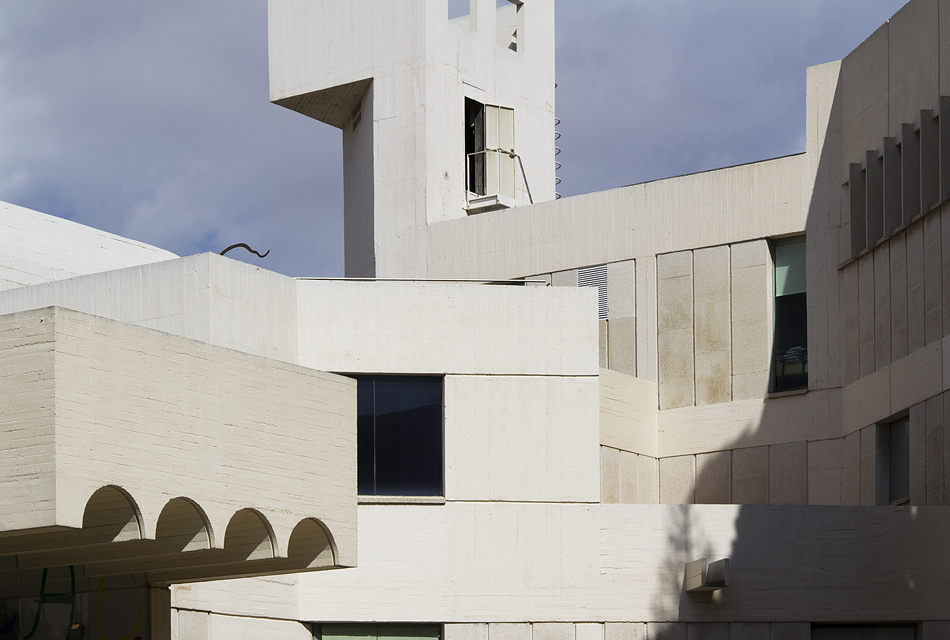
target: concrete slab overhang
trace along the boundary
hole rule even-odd
[[[146,572],[149,583],[171,583],[354,566],[356,558],[356,386],[351,379],[57,307],[0,315],[0,542],[0,570],[82,565],[86,577]]]

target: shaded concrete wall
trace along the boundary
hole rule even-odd
[[[778,501],[802,504],[875,504],[878,461],[876,427],[909,412],[911,421],[912,504],[943,504],[945,480],[943,400],[947,386],[948,280],[948,205],[942,204],[949,147],[942,146],[950,118],[941,109],[937,59],[950,39],[942,35],[950,13],[941,2],[922,1],[909,4],[842,62],[809,69],[806,174],[814,183],[806,224],[810,393],[797,398],[766,398],[761,407],[736,401],[728,408],[689,409],[699,396],[697,387],[680,395],[683,408],[658,413],[658,453],[683,459],[660,464],[660,484],[687,486],[683,477],[694,477],[693,489],[668,494],[669,501],[696,500],[707,482],[722,488],[730,484],[721,470],[700,471],[699,459],[716,449],[731,453],[735,486],[735,461],[763,448],[758,476],[774,483],[778,477],[786,489]],[[895,211],[899,223],[874,238],[867,235],[870,224],[883,224]],[[860,215],[866,242],[853,253],[853,218]],[[765,484],[755,499],[777,503],[772,486]],[[899,158],[917,152],[913,163],[887,163],[895,148]],[[931,136],[936,155],[926,156],[923,136]],[[660,355],[660,405],[663,409],[663,359]],[[662,313],[663,285],[659,283],[657,301]],[[685,268],[672,275],[671,292]],[[881,175],[874,174],[874,162],[882,162]],[[666,340],[675,346],[675,327]],[[896,183],[886,173],[896,167]],[[863,179],[853,181],[855,165]],[[675,321],[688,325],[682,312]]]
[[[948,515],[942,508],[694,505],[593,505],[449,502],[444,505],[361,505],[360,567],[353,570],[300,575],[296,596],[272,608],[272,614],[328,622],[435,620],[447,623],[574,622],[607,622],[752,623],[865,622],[945,619],[946,581],[939,570],[948,555],[943,533]],[[698,557],[731,559],[732,585],[712,598],[684,594],[682,585],[685,563]],[[262,607],[256,581],[238,583],[214,604],[217,612],[231,614]],[[202,610],[215,585],[198,585],[176,595],[177,606]]]
[[[950,333],[950,278],[946,274],[950,273],[950,205],[942,205],[843,266],[839,272],[842,283],[844,320],[843,381],[846,385],[871,375],[917,351],[931,346]]]
[[[9,583],[0,584],[0,627],[6,640],[60,640],[67,637],[67,630],[77,624],[83,637],[100,638],[115,638],[127,635],[157,640],[167,640],[158,632],[160,625],[151,624],[169,613],[156,611],[149,605],[155,593],[163,590],[149,588],[145,583],[145,574],[114,576],[102,579],[88,578],[70,566],[49,569],[43,582],[43,572],[38,569],[27,572],[28,576],[12,590]]]
[[[947,387],[942,362],[950,314],[950,225],[944,205],[931,207],[950,194],[950,132],[950,112],[943,112],[941,64],[950,10],[936,0],[912,2],[845,59],[808,70],[806,154],[795,159],[795,172],[767,174],[768,163],[664,181],[542,205],[546,221],[533,208],[436,225],[435,233],[454,248],[429,258],[448,272],[518,276],[528,272],[557,285],[577,285],[576,268],[608,263],[609,312],[600,329],[600,366],[657,383],[657,450],[642,445],[642,427],[613,428],[603,438],[602,495],[619,500],[635,476],[629,453],[657,459],[659,499],[667,501],[731,500],[735,477],[724,459],[758,459],[750,451],[764,450],[762,469],[743,471],[739,477],[771,478],[782,490],[764,485],[744,502],[858,504],[873,483],[862,476],[875,455],[866,430],[941,395]],[[800,397],[768,397],[771,345],[772,271],[768,239],[806,231],[809,355],[809,392]],[[900,224],[852,256],[853,185],[848,182],[855,163],[866,175],[861,196],[865,225],[899,205]],[[915,492],[914,504],[938,493],[940,430],[930,427],[930,488]],[[742,177],[762,206],[754,214],[729,197],[730,185]],[[916,165],[894,164],[893,152],[908,155],[914,132],[921,142]],[[774,207],[779,200],[784,208],[798,202],[797,214],[783,219]],[[922,461],[925,440],[917,439],[912,458]],[[925,138],[932,135],[936,155],[927,156]],[[642,389],[627,396],[648,403]],[[560,269],[530,270],[539,265],[561,265]],[[880,177],[869,161],[884,163]],[[800,200],[782,197],[797,188]],[[898,167],[897,183],[887,176]],[[905,195],[916,185],[916,200]],[[742,236],[757,228],[758,237]],[[585,225],[571,224],[582,215]]]

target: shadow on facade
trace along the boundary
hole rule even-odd
[[[924,594],[945,592],[950,582],[932,567],[948,565],[950,556],[929,532],[947,526],[942,510],[921,510],[913,506],[880,508],[860,507],[860,488],[855,502],[844,497],[840,506],[806,506],[817,501],[808,482],[808,446],[804,441],[805,457],[800,479],[804,492],[800,499],[789,499],[784,487],[768,486],[769,504],[744,504],[737,507],[732,545],[705,534],[715,508],[707,510],[698,505],[670,505],[665,577],[660,592],[681,595],[655,605],[652,619],[678,621],[651,625],[650,640],[684,640],[695,637],[728,638],[734,634],[723,623],[743,626],[741,637],[770,637],[769,624],[795,625],[793,638],[805,637],[810,622],[897,622],[913,608],[918,616],[930,608],[933,620],[943,617],[939,603]],[[815,353],[811,367],[820,374],[812,377],[809,395],[841,394],[840,387],[828,389],[831,368],[844,368],[844,302],[839,309],[842,280],[838,271],[839,233],[847,215],[842,204],[842,138],[841,83],[839,77],[815,174],[816,178],[806,221],[806,236],[816,252],[826,252],[821,260],[809,260],[809,290],[809,322],[827,322],[827,328],[820,327],[828,353]],[[788,442],[779,425],[788,425],[787,400],[779,398],[767,400],[759,420],[728,446],[731,450]],[[715,593],[685,593],[685,564],[705,556],[710,562],[726,556],[730,558],[730,586]],[[833,400],[824,408],[816,401],[811,411],[828,411],[822,418],[840,426],[840,411],[832,412]],[[774,464],[788,463],[774,456],[774,445],[769,445],[769,482],[775,482]],[[932,543],[936,553],[907,553],[923,544]],[[696,487],[717,480],[697,471]],[[786,637],[772,630],[771,637]]]

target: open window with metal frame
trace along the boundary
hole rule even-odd
[[[527,195],[528,202],[533,202],[521,158],[515,151],[514,110],[510,108],[484,104],[471,98],[466,98],[464,107],[465,119],[465,178],[466,208],[469,213],[478,213],[513,207]]]

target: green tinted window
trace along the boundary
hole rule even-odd
[[[786,241],[776,242],[774,254],[775,272],[775,293],[776,297],[806,292],[805,269],[805,238],[801,237]]]
[[[807,325],[807,301],[805,271],[805,237],[789,238],[773,242],[774,292],[773,373],[772,391],[780,391],[808,388]]]

